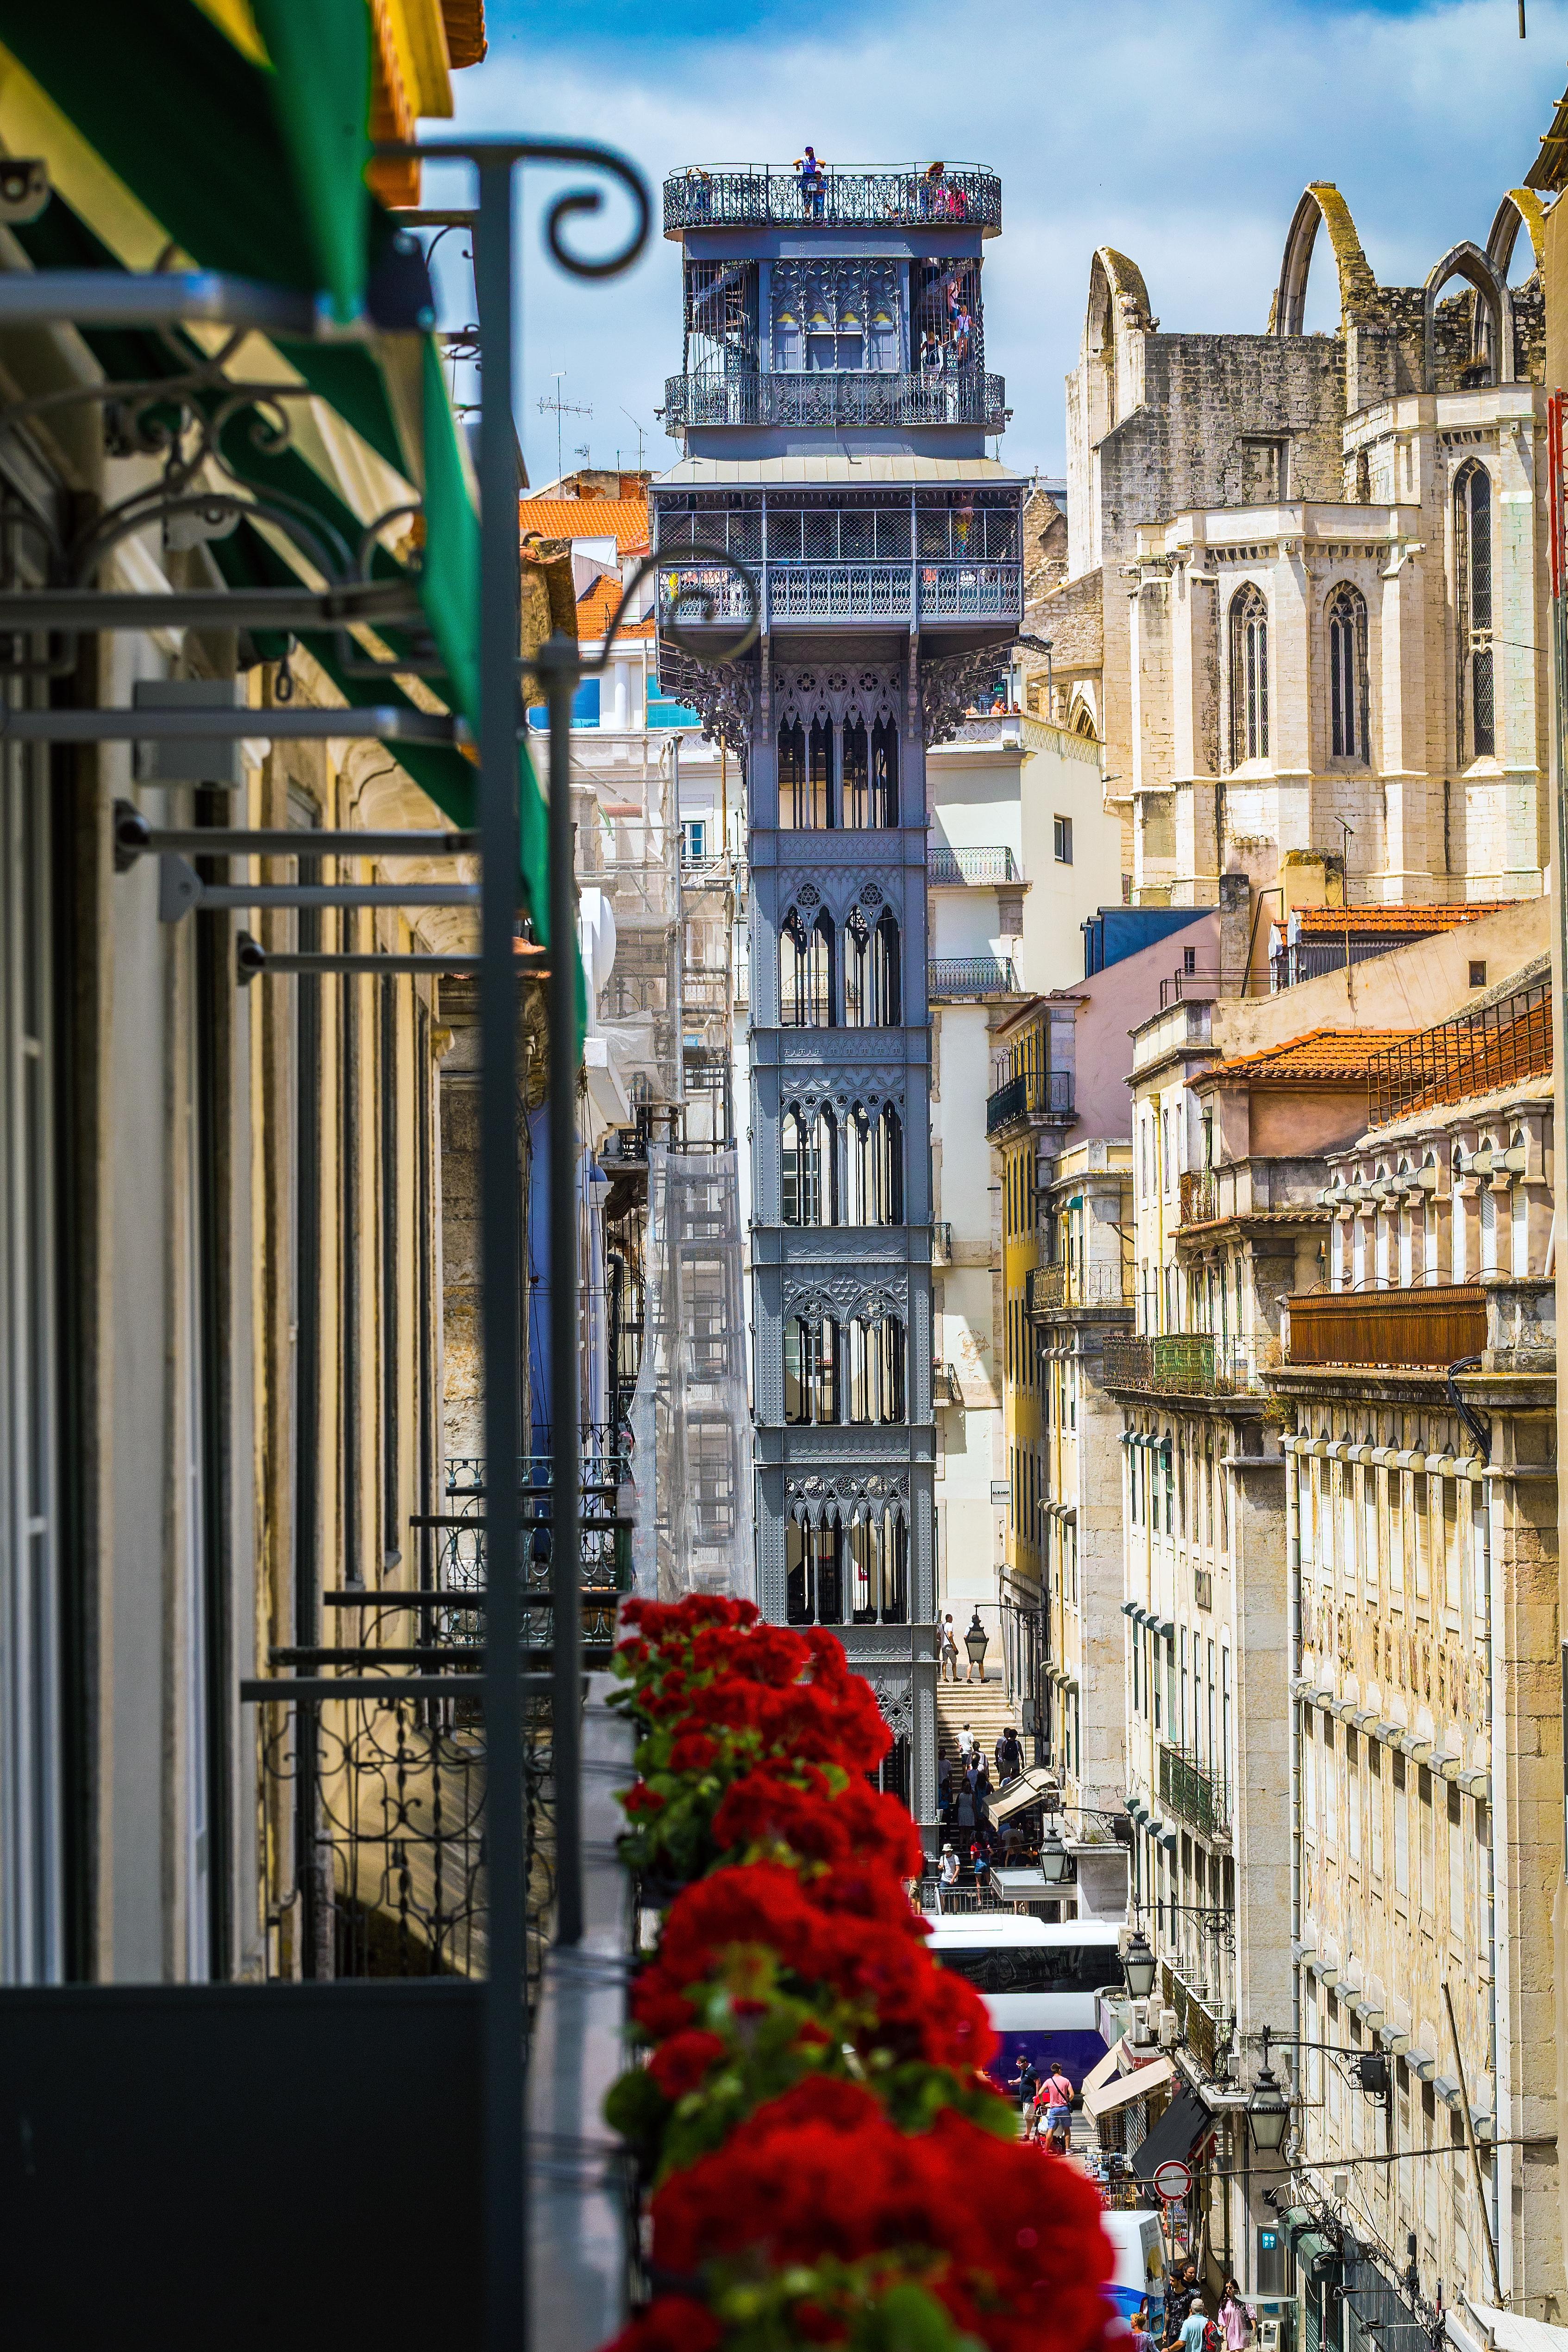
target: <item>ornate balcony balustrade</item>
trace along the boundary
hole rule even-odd
[[[1016,971],[1013,960],[987,956],[963,959],[940,959],[928,961],[928,997],[932,1001],[971,1000],[1020,992]]]
[[[1147,1336],[1128,1335],[1106,1339],[1104,1350],[1104,1383],[1109,1389],[1128,1388],[1179,1395],[1225,1395],[1257,1392],[1260,1388],[1253,1349],[1246,1340],[1203,1333],[1179,1333]]]
[[[931,887],[991,887],[1016,882],[1022,878],[1010,848],[1005,845],[953,848],[945,845],[930,848],[927,855],[927,879]]]
[[[1032,1270],[1026,1279],[1026,1312],[1036,1319],[1075,1307],[1123,1307],[1131,1306],[1130,1272],[1114,1264],[1091,1264],[1082,1268],[1064,1260]]]
[[[1007,1081],[987,1097],[986,1135],[993,1139],[1012,1125],[1038,1118],[1070,1118],[1073,1110],[1073,1073],[1062,1070],[1024,1073]]]
[[[1217,1190],[1214,1170],[1205,1170],[1184,1172],[1180,1178],[1180,1223],[1184,1225],[1213,1222],[1219,1214]]]
[[[966,225],[993,235],[1001,226],[1001,184],[998,175],[971,164],[915,164],[889,169],[823,168],[809,181],[795,166],[692,167],[669,174],[663,186],[664,235],[670,238],[694,227],[821,225],[826,226]]]
[[[679,374],[666,379],[663,415],[668,430],[721,425],[806,428],[888,427],[952,425],[979,426],[988,433],[1002,433],[1008,418],[1004,379],[974,365],[942,371],[816,371],[717,375]]]
[[[1189,1750],[1161,1742],[1159,1748],[1160,1796],[1163,1807],[1207,1836],[1217,1837],[1228,1835],[1230,1817],[1229,1790],[1225,1781]]]
[[[1288,1298],[1289,1331],[1285,1360],[1293,1366],[1352,1364],[1394,1368],[1445,1367],[1488,1347],[1487,1292],[1478,1286],[1453,1286],[1311,1294]]]
[[[1022,618],[1022,566],[1010,562],[840,562],[826,563],[769,562],[759,569],[766,625],[885,622],[906,624],[915,615],[927,622],[1015,622]],[[693,563],[672,565],[658,574],[658,612],[661,625],[674,618],[688,635],[710,625],[722,629],[746,625],[751,609],[744,587],[732,572]]]

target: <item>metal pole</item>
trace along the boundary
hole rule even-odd
[[[1465,2137],[1481,2223],[1485,2232],[1494,2303],[1500,2306],[1504,2303],[1496,2242],[1492,2228],[1468,2095],[1468,2084],[1449,1981],[1444,1978],[1443,1991],[1458,2081]]]
[[[548,1004],[550,1078],[548,1141],[551,1280],[551,1581],[554,1597],[552,1745],[556,1827],[557,1943],[570,1947],[580,1942],[583,1930],[581,1789],[582,1722],[579,1484],[583,1472],[579,1420],[576,1002],[573,981],[576,918],[570,786],[570,726],[577,663],[576,646],[557,637],[542,650],[549,706],[550,782],[549,810],[551,957],[552,971]]]
[[[523,2095],[525,1999],[523,1757],[520,1661],[519,1529],[521,1225],[517,1070],[518,982],[513,944],[520,866],[518,649],[520,635],[520,577],[512,385],[512,158],[505,152],[479,157],[479,219],[475,248],[477,294],[485,362],[481,376],[479,802],[482,860],[479,1001],[481,1052],[480,1179],[484,1418],[487,1487],[486,1837],[489,1939],[485,2046],[485,2147],[486,2345],[489,2352],[517,2352],[525,2315]]]

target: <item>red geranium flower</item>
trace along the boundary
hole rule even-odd
[[[664,2095],[672,2101],[699,2086],[714,2063],[725,2055],[725,2046],[721,2037],[707,2032],[687,2031],[678,2032],[661,2045],[649,2063],[648,2073]]]

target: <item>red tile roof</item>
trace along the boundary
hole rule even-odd
[[[1350,935],[1355,938],[1404,935],[1413,937],[1434,936],[1483,918],[1518,901],[1502,901],[1435,905],[1396,905],[1363,907],[1353,908],[1317,908],[1292,909],[1291,922],[1301,937]]]
[[[1188,1084],[1204,1087],[1242,1079],[1256,1085],[1331,1085],[1362,1083],[1387,1051],[1405,1043],[1415,1032],[1409,1029],[1372,1029],[1341,1030],[1322,1026],[1286,1043],[1211,1066]]]
[[[519,504],[520,533],[533,533],[549,540],[614,538],[620,556],[647,550],[650,540],[647,498],[626,499],[601,498],[584,499],[522,499]]]
[[[580,644],[602,639],[623,593],[623,584],[618,578],[601,576],[577,602],[577,634]],[[617,634],[617,642],[626,638],[648,638],[655,633],[652,612],[642,620],[624,620]]]

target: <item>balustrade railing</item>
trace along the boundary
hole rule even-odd
[[[1550,982],[1541,982],[1412,1036],[1384,1053],[1369,1066],[1369,1126],[1385,1125],[1429,1105],[1456,1102],[1548,1074],[1552,1070],[1552,1017]]]
[[[1026,1072],[1007,1081],[987,1097],[986,1135],[992,1138],[1017,1120],[1039,1117],[1071,1117],[1074,1100],[1073,1072],[1061,1070]]]
[[[797,167],[693,167],[669,174],[663,186],[663,231],[668,237],[694,227],[763,225],[968,225],[992,233],[1001,226],[1001,183],[997,174],[969,164],[927,163],[891,169],[847,169],[824,166],[814,175],[803,175]]]
[[[1246,1340],[1203,1333],[1178,1333],[1152,1336],[1122,1335],[1105,1340],[1103,1356],[1105,1386],[1126,1387],[1173,1394],[1221,1395],[1252,1392],[1259,1387],[1253,1349]]]
[[[928,996],[931,1001],[976,999],[1019,992],[1016,966],[1011,959],[986,957],[961,959],[938,959],[928,961]]]
[[[943,845],[927,850],[927,881],[932,887],[989,887],[1018,881],[1021,877],[1010,846],[1003,845],[953,847]]]
[[[1015,562],[809,562],[792,561],[763,565],[761,583],[769,623],[812,622],[907,621],[915,614],[927,620],[1017,620],[1022,614],[1022,567]],[[729,570],[676,560],[658,574],[658,610],[661,625],[676,619],[686,632],[704,625],[745,626],[752,610],[743,584]]]
[[[1184,1225],[1213,1222],[1218,1215],[1217,1188],[1214,1170],[1205,1170],[1184,1172],[1180,1178],[1180,1223]]]
[[[668,430],[719,425],[814,427],[896,426],[927,425],[972,425],[994,434],[1005,430],[1007,417],[1004,378],[973,365],[913,373],[867,371],[673,375],[666,380],[663,416]]]

